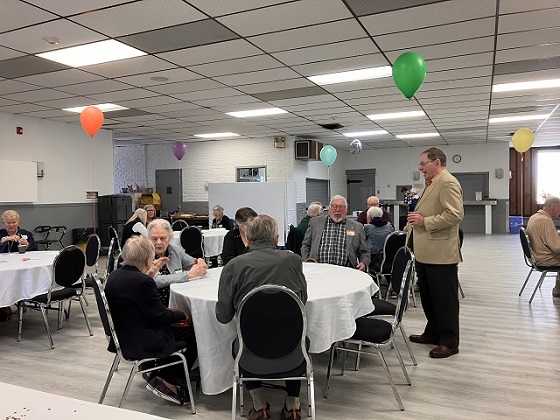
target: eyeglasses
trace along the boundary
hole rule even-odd
[[[423,166],[422,167],[427,165],[428,163],[436,161],[434,160],[428,160],[426,161],[421,161],[419,162],[419,166]]]
[[[332,208],[336,210],[340,209],[344,209],[348,206],[344,205],[331,205],[331,209]]]

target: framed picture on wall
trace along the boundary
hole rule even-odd
[[[236,182],[266,182],[266,166],[260,166],[256,167],[236,167]]]

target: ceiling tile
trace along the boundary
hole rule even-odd
[[[11,59],[0,61],[0,76],[6,78],[15,78],[38,74],[47,73],[59,70],[67,69],[70,67],[34,56],[24,56]]]
[[[212,77],[230,74],[241,73],[280,67],[284,66],[280,62],[268,55],[262,55],[255,56],[237,59],[223,61],[195,66],[189,67],[192,71],[208,77]]]
[[[126,89],[130,87],[130,86],[120,82],[112,80],[101,80],[87,83],[83,83],[66,86],[63,86],[56,88],[61,91],[78,95],[84,95],[108,92]]]
[[[22,56],[26,54],[13,50],[12,49],[0,46],[0,61],[9,59]]]
[[[284,90],[296,89],[306,87],[313,87],[317,86],[306,78],[301,77],[299,78],[284,80],[267,82],[257,83],[246,85],[241,86],[237,88],[243,92],[248,94],[252,94],[264,92],[268,92]]]
[[[227,85],[236,86],[261,82],[280,80],[300,77],[299,74],[288,68],[278,68],[276,69],[272,69],[240,74],[221,76],[214,78],[218,81]]]
[[[130,0],[87,0],[86,2],[76,1],[43,0],[33,0],[34,4],[44,9],[62,16],[67,16],[79,13],[90,12],[107,7],[116,5],[118,4],[130,2]]]
[[[70,94],[51,89],[39,89],[41,90],[36,90],[24,92],[16,93],[4,96],[5,98],[17,101],[26,102],[37,102],[65,98],[71,96]]]
[[[189,3],[211,16],[220,16],[256,8],[264,7],[276,4],[287,2],[289,0],[237,0],[233,1],[213,0],[188,0]]]
[[[99,103],[116,103],[127,100],[146,98],[156,96],[159,94],[145,89],[137,88],[129,88],[131,89],[120,90],[111,92],[107,92],[98,94],[87,94],[88,97],[99,101]]]
[[[92,11],[72,17],[71,20],[101,33],[114,37],[153,30],[204,19],[206,16],[181,0],[144,0],[140,2],[133,2],[106,9]]]
[[[140,74],[153,73],[164,70],[174,68],[174,65],[165,61],[152,56],[142,56],[133,58],[83,67],[83,69],[91,73],[97,74],[109,78],[121,78],[125,76]],[[150,74],[144,77],[148,78],[153,75]],[[188,72],[188,70],[180,69],[184,72]]]
[[[298,27],[338,20],[352,17],[349,11],[340,0],[308,0],[282,4],[274,6],[249,11],[218,18],[219,21],[239,34],[245,37],[265,33],[284,30]]]
[[[198,79],[200,80],[185,81],[163,84],[149,87],[152,91],[164,94],[172,95],[180,99],[180,94],[190,92],[208,89],[219,88],[223,87],[223,85],[217,82],[210,79]]]
[[[56,19],[58,16],[18,0],[2,0],[2,13],[0,13],[0,27],[2,32],[4,32],[54,19]]]
[[[0,95],[22,92],[38,89],[38,87],[30,84],[18,81],[10,80],[0,81]],[[0,65],[1,67],[1,62]]]
[[[174,68],[171,69],[129,76],[117,78],[117,80],[135,86],[146,87],[167,84],[177,82],[193,80],[202,78],[203,77],[183,68]],[[169,79],[167,80],[154,80],[151,78],[163,78],[161,77]]]
[[[540,28],[557,27],[560,19],[560,8],[556,7],[554,8],[534,11],[530,11],[523,13],[508,14],[500,16],[498,30],[499,34],[502,34],[511,32],[528,31]]]
[[[49,87],[54,87],[73,84],[90,82],[101,79],[101,76],[91,74],[81,70],[75,69],[68,69],[54,72],[28,76],[19,78],[17,80],[33,84],[38,86]]]

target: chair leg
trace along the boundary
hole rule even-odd
[[[401,322],[400,322],[399,327],[399,328],[403,337],[403,339],[408,350],[410,356],[413,362],[414,366],[417,366],[417,362],[411,347],[410,344],[408,337]]]
[[[407,381],[408,385],[411,385],[411,381],[409,376],[405,365],[397,345],[395,341],[393,339],[393,344],[396,352],[397,358],[398,359],[401,366],[401,368],[405,377]]]
[[[19,342],[21,341],[22,331],[22,327],[24,310],[24,306],[22,302],[20,302],[19,304],[18,302],[19,312],[18,331],[17,341]]]
[[[232,391],[232,420],[236,420],[236,415],[237,405],[236,407],[237,401],[237,390],[238,386],[237,379],[234,374],[234,377]]]
[[[67,321],[70,317],[70,313],[71,309],[72,299],[69,299],[68,302],[68,307],[66,311],[65,309],[65,317]]]
[[[84,307],[84,303],[82,299],[82,297],[80,294],[79,299],[79,300],[81,307],[86,323],[89,333],[90,336],[93,336],[93,333],[91,329],[90,323],[88,318]]]
[[[531,304],[534,297],[538,289],[540,288],[547,273],[545,270],[541,275],[539,279],[531,297],[529,301],[529,304]]]
[[[238,381],[239,385],[239,393],[240,409],[240,413],[241,417],[245,417],[244,404],[244,394],[243,381],[241,380]]]
[[[358,351],[359,351],[356,355],[355,369],[353,370],[358,371],[359,369],[360,361],[361,353],[360,353],[362,349],[362,344],[359,344],[358,347]]]
[[[64,301],[60,301],[58,302],[57,313],[57,328],[58,330],[62,329],[62,325],[64,320]]]
[[[384,369],[387,377],[393,390],[396,399],[398,404],[401,411],[404,411],[404,407],[402,403],[401,399],[399,395],[395,384],[390,373],[387,363],[383,354],[383,353],[380,348],[376,346]]]
[[[519,295],[520,297],[524,290],[524,289],[526,286],[529,279],[531,275],[534,270],[534,269],[532,266],[528,274],[525,281],[523,284],[521,289],[519,293]]]
[[[312,420],[315,420],[316,415],[315,404],[314,384],[314,380],[312,372],[308,379],[308,398],[309,402],[308,403],[310,407],[310,415]]]
[[[458,285],[459,291],[463,299],[465,298],[465,294],[464,293],[460,282],[458,280]]]
[[[334,356],[336,343],[332,343],[330,350],[330,354],[327,369],[326,382],[326,386],[323,394],[324,398],[328,398],[328,394],[330,386],[331,377],[331,373]]]
[[[113,375],[116,370],[117,370],[119,362],[119,358],[117,354],[116,354],[109,372],[104,386],[98,402],[100,404],[102,404],[104,399]]]
[[[135,373],[136,373],[137,369],[137,364],[133,365],[128,376],[128,380],[127,381],[120,401],[118,407],[121,408],[125,401],[128,393]]]
[[[40,305],[41,310],[45,326],[46,331],[49,339],[51,349],[54,349],[54,346],[52,337],[48,322],[45,306],[44,305]]]
[[[191,405],[191,408],[192,414],[196,414],[196,409],[193,392],[192,391],[192,387],[190,379],[189,370],[187,362],[185,356],[181,353],[177,353],[177,354],[181,359],[183,363],[184,370],[187,388]]]

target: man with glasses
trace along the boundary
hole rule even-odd
[[[350,267],[365,271],[370,262],[370,254],[366,242],[363,225],[347,218],[347,201],[343,196],[335,195],[331,200],[328,215],[315,217],[310,220],[301,248],[301,255],[304,260],[310,258],[319,262]]]
[[[462,190],[458,180],[446,170],[446,154],[438,148],[429,148],[420,155],[419,169],[424,175],[426,186],[413,212],[408,214],[406,229],[411,235],[422,304],[427,321],[423,334],[410,336],[410,341],[425,344],[437,344],[428,355],[433,358],[445,358],[459,352],[459,319],[458,274],[457,264],[462,261],[459,237],[459,224],[464,217]]]
[[[357,221],[363,225],[367,224],[367,211],[372,207],[380,207],[379,202],[379,198],[375,196],[369,196],[366,201],[367,208],[358,215]],[[382,208],[383,213],[382,220],[386,221],[392,224],[392,219],[390,213],[383,209]]]

